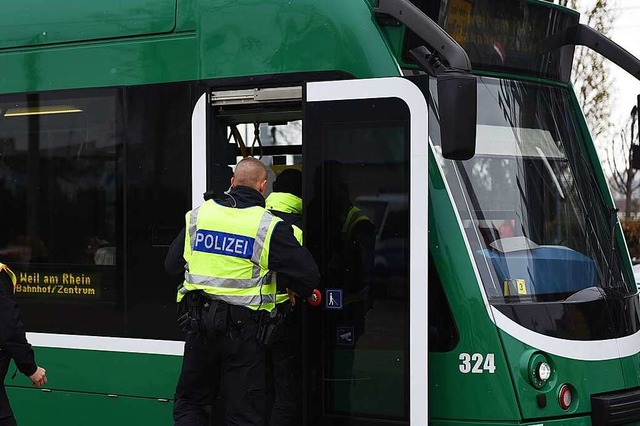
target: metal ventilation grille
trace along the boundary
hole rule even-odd
[[[626,425],[640,420],[640,388],[607,394],[595,395],[591,397],[592,412],[591,417],[593,426],[603,426]]]
[[[217,91],[211,92],[211,96],[210,101],[213,106],[247,105],[267,103],[294,102],[302,100],[302,87],[298,86],[292,87],[272,88],[260,89],[260,88],[244,90]]]

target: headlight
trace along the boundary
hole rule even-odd
[[[551,375],[551,369],[548,363],[546,362],[539,362],[536,367],[535,372],[537,377],[540,381],[544,382],[548,381]]]

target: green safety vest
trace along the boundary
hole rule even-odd
[[[351,206],[343,223],[341,231],[344,236],[350,238],[352,234],[354,228],[357,223],[364,221],[370,221],[369,217],[359,208],[356,205]]]
[[[353,230],[358,223],[365,221],[372,223],[371,220],[361,209],[354,205],[352,205],[348,211],[341,230],[344,242],[351,240]],[[343,304],[346,306],[355,302],[358,302],[366,300],[366,296],[363,292],[366,290],[364,289],[359,292],[354,294],[346,292],[344,296]]]
[[[266,199],[266,208],[271,211],[277,211],[285,213],[298,214],[302,214],[302,199],[292,194],[276,192],[272,192]],[[300,244],[303,245],[303,232],[297,225],[291,225],[295,237]],[[287,293],[276,293],[276,304],[280,304],[289,300]]]
[[[281,220],[262,207],[258,206],[240,209],[222,206],[210,200],[186,214],[186,224],[184,258],[186,262],[185,280],[178,292],[178,303],[188,291],[201,290],[210,295],[212,299],[257,310],[272,311],[275,306],[276,285],[273,272],[268,269],[269,249],[271,237],[276,224]]]

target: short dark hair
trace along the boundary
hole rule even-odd
[[[287,193],[294,195],[298,197],[302,198],[302,174],[300,170],[292,168],[290,168],[282,171],[277,177],[273,184],[273,188],[274,192]]]

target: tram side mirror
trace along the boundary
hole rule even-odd
[[[437,75],[437,82],[442,154],[444,158],[455,160],[467,160],[475,156],[476,140],[477,106],[477,87],[476,78],[472,74],[453,71],[448,71]]]

